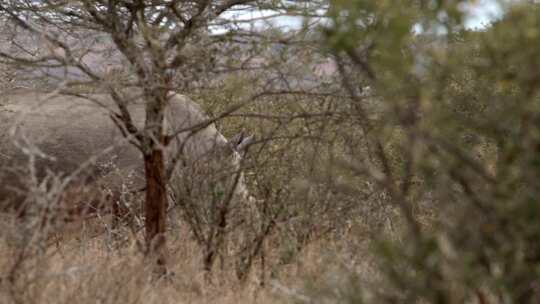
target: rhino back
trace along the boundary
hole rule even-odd
[[[139,188],[144,185],[143,163],[141,153],[133,145],[129,144],[110,117],[110,110],[116,110],[114,103],[108,95],[90,95],[86,98],[61,95],[50,95],[33,92],[23,92],[0,97],[0,164],[2,168],[0,175],[0,198],[14,194],[8,188],[20,187],[23,182],[16,182],[20,176],[13,176],[11,168],[24,169],[28,164],[28,157],[14,142],[18,142],[25,146],[34,146],[50,158],[37,157],[36,167],[42,176],[49,170],[59,175],[68,175],[85,163],[85,168],[79,176],[79,180],[86,184],[99,180],[114,188],[123,184],[125,177],[130,176],[133,187]],[[206,169],[212,162],[218,166],[224,163],[231,163],[230,157],[233,152],[224,136],[217,130],[215,124],[210,124],[188,138],[188,132],[181,132],[166,150],[165,159],[170,160],[180,153],[179,148],[183,143],[183,153],[191,166],[182,168],[180,175],[192,175],[187,171],[200,172],[210,175],[207,169],[202,170],[199,165],[203,164]],[[165,119],[168,134],[175,134],[209,119],[199,106],[185,96],[175,94],[170,96]],[[142,129],[145,117],[143,103],[135,100],[129,108],[136,126]],[[20,141],[26,137],[27,142]]]
[[[2,143],[0,147],[0,164],[2,168],[0,194],[4,197],[10,195],[9,189],[23,186],[29,159],[27,151],[38,152],[35,165],[39,179],[49,172],[64,176],[82,168],[76,178],[86,183],[111,174],[115,170],[127,171],[131,169],[140,171],[140,157],[138,151],[126,142],[121,133],[109,117],[108,110],[102,106],[112,106],[110,99],[100,95],[91,96],[100,101],[101,105],[86,99],[69,96],[49,96],[45,94],[25,92],[4,96],[0,99],[0,139]],[[140,116],[141,111],[135,110],[135,116]]]

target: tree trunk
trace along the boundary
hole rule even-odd
[[[166,264],[167,252],[165,235],[166,229],[166,212],[167,200],[166,183],[163,150],[155,146],[149,155],[145,155],[144,160],[145,165],[146,185],[145,218],[147,256],[156,267],[156,273],[160,275],[165,275],[167,271]]]

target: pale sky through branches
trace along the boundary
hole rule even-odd
[[[253,11],[247,12],[242,10],[241,12],[236,13],[230,13],[223,17],[230,19],[241,21],[241,27],[251,27],[249,26],[263,27],[270,24],[279,26],[284,29],[297,29],[301,27],[304,21],[302,17],[289,16],[271,11]],[[503,9],[498,0],[477,0],[475,1],[470,1],[469,5],[464,5],[463,9],[466,13],[464,24],[467,29],[480,29],[484,28],[494,21],[501,17],[503,13]],[[219,29],[213,29],[219,32]]]
[[[465,20],[465,27],[469,29],[479,29],[484,28],[492,22],[497,19],[502,17],[503,9],[498,1],[492,0],[479,0],[475,1],[471,1],[471,4],[466,6],[467,16]]]

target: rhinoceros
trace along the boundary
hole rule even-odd
[[[36,200],[55,201],[57,208],[69,210],[68,214],[88,214],[103,209],[103,202],[114,205],[120,194],[136,195],[144,190],[144,169],[141,151],[131,144],[120,126],[111,119],[111,113],[117,108],[110,96],[105,94],[91,94],[80,97],[40,92],[20,91],[0,96],[0,210],[13,210],[23,216]],[[167,165],[172,167],[169,183],[174,193],[209,202],[223,197],[230,190],[234,199],[246,199],[248,194],[239,166],[243,151],[252,141],[253,137],[241,137],[229,142],[219,131],[213,123],[191,133],[190,127],[205,122],[208,118],[197,104],[185,96],[170,92],[164,123],[168,134],[176,134],[173,140],[163,149]],[[128,107],[135,125],[142,129],[145,117],[144,102],[134,96]]]

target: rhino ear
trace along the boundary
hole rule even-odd
[[[240,133],[232,137],[229,142],[234,150],[242,154],[245,153],[248,147],[255,142],[255,136],[253,135],[249,136],[245,136],[245,132],[240,132]]]
[[[243,139],[239,144],[236,149],[238,151],[242,152],[246,152],[248,147],[255,142],[256,139],[254,134],[249,136],[244,138]]]
[[[229,139],[229,141],[228,141],[233,149],[237,149],[236,148],[242,141],[245,137],[245,135],[244,131],[240,131],[242,132],[238,133]]]

